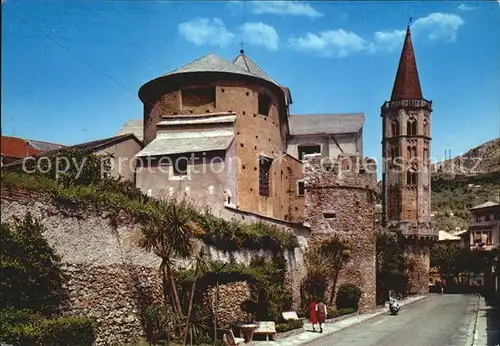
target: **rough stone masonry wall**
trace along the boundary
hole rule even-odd
[[[138,248],[136,244],[140,230],[136,221],[131,215],[121,212],[115,217],[113,213],[88,207],[69,206],[56,201],[49,197],[32,191],[1,188],[1,208],[2,222],[10,222],[14,217],[21,218],[28,212],[40,219],[47,230],[44,234],[49,243],[62,258],[68,278],[66,285],[68,300],[61,307],[61,314],[90,316],[96,318],[97,345],[121,345],[138,341],[144,336],[141,319],[141,308],[152,302],[158,303],[162,301],[161,290],[161,280],[158,270],[160,262],[159,258]],[[219,319],[227,325],[236,322],[243,317],[239,304],[250,296],[247,283],[236,282],[220,285],[221,304],[219,310]],[[227,261],[231,260],[240,263],[246,263],[257,254],[269,257],[265,252],[242,251],[229,254],[210,248],[212,258]],[[289,253],[287,261],[295,260],[294,253]]]
[[[345,283],[356,284],[362,291],[359,307],[360,313],[376,308],[376,237],[375,224],[376,180],[375,165],[373,161],[360,162],[359,156],[342,154],[336,163],[325,167],[320,156],[315,156],[308,159],[305,166],[306,208],[306,220],[311,224],[311,235],[309,241],[310,248],[327,238],[336,235],[351,249],[351,257],[340,272],[336,288]]]

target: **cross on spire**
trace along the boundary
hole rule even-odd
[[[409,19],[408,26],[411,24],[413,18],[411,16]]]
[[[242,40],[239,45],[240,45],[240,53],[243,54],[244,54],[244,48],[243,50],[244,46],[244,42]]]

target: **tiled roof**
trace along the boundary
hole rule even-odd
[[[499,206],[500,204],[495,202],[489,201],[486,202],[475,207],[471,208],[471,210],[481,209],[490,207]]]
[[[103,139],[87,142],[75,145],[52,150],[45,152],[39,152],[30,156],[37,158],[44,157],[51,157],[59,152],[64,149],[66,150],[77,149],[93,152],[117,143],[130,138],[134,138],[134,134],[124,134],[126,135],[121,135]],[[14,166],[21,164],[24,160],[19,160],[5,166],[3,167]]]
[[[231,73],[250,76],[255,77],[259,77],[246,69],[232,63],[220,57],[213,53],[210,53],[181,67],[166,74],[163,76],[168,76],[178,74],[197,72],[220,72]]]
[[[393,88],[391,97],[391,101],[396,101],[402,99],[419,99],[423,98],[420,84],[414,51],[411,38],[410,28],[408,26],[405,39]]]
[[[132,133],[141,141],[143,140],[143,120],[141,119],[130,119],[129,121],[128,119],[116,135],[122,135]]]
[[[168,155],[186,153],[205,152],[217,150],[223,150],[227,149],[235,136],[225,134],[227,135],[207,136],[199,136],[195,138],[191,137],[182,137],[158,136],[141,151],[135,157],[159,156],[162,155]]]
[[[249,72],[261,78],[269,81],[281,87],[285,95],[287,100],[287,105],[292,103],[291,93],[288,88],[281,85],[273,79],[260,68],[258,66],[252,59],[245,54],[243,50],[241,50],[239,55],[233,60],[233,64],[241,67],[245,69]]]
[[[359,131],[364,126],[365,117],[363,113],[353,113],[349,114],[314,114],[292,115],[289,118],[290,135],[319,134],[332,134],[355,133]]]
[[[1,136],[1,141],[0,145],[1,153],[3,156],[15,158],[23,158],[33,156],[40,153],[59,148],[64,147],[63,145],[45,142],[30,140],[14,137],[5,136]]]
[[[458,240],[462,239],[458,236],[453,235],[445,231],[441,230],[439,232],[439,236],[438,240],[441,241]]]

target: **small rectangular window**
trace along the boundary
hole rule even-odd
[[[303,196],[305,193],[305,185],[304,181],[297,181],[297,195],[299,196]]]
[[[183,176],[187,175],[187,158],[181,157],[174,161],[173,166],[173,171],[174,175],[179,176]]]
[[[303,161],[305,155],[314,154],[320,154],[321,152],[321,146],[319,145],[302,145],[298,147],[299,156],[299,160]]]
[[[270,190],[269,186],[270,170],[272,162],[272,159],[262,156],[260,156],[259,163],[259,195],[262,196],[269,197]]]
[[[265,116],[268,116],[271,102],[271,98],[268,96],[264,94],[260,94],[259,92],[258,97],[258,113]]]
[[[324,212],[323,215],[325,219],[331,219],[335,218],[336,214],[335,216],[335,212]]]

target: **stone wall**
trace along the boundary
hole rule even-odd
[[[135,342],[145,337],[142,317],[146,307],[156,304],[162,304],[162,283],[157,268],[152,268],[129,265],[113,265],[97,266],[89,264],[67,264],[62,267],[68,279],[64,286],[68,294],[68,299],[59,311],[64,315],[78,315],[92,317],[95,321],[97,344],[112,344],[117,345]]]
[[[218,300],[216,298],[217,287],[209,287],[206,292],[205,296],[207,305],[211,307],[213,312],[215,309],[215,303],[217,302],[217,325],[222,328],[230,328],[234,323],[238,322],[247,321],[250,316],[240,308],[243,302],[251,297],[251,290],[248,283],[244,281],[239,281],[235,282],[232,282],[219,285]]]
[[[143,336],[140,311],[144,304],[161,301],[161,281],[158,271],[160,260],[157,256],[143,251],[136,244],[140,231],[140,226],[132,216],[123,212],[116,214],[90,207],[81,207],[56,201],[48,196],[32,191],[1,188],[1,208],[2,222],[22,217],[28,212],[40,219],[47,230],[44,235],[49,243],[62,258],[69,281],[66,286],[70,299],[61,308],[61,313],[84,315],[96,317],[98,344],[122,344],[136,340]],[[242,282],[220,285],[220,299],[219,320],[228,325],[244,317],[239,304],[249,297],[248,285]],[[243,250],[232,253],[225,253],[210,246],[211,257],[224,262],[247,263],[258,254],[270,259],[272,254],[267,251],[257,251]],[[293,297],[298,298],[298,280],[296,276],[302,263],[301,249],[285,253],[287,261],[287,285],[295,292]],[[266,221],[251,214],[247,216],[234,212],[233,215],[244,222]],[[293,232],[292,225],[278,225]],[[185,267],[188,263],[179,261],[177,266]],[[300,240],[303,246],[307,239],[302,235]]]
[[[405,246],[405,250],[406,262],[408,266],[408,294],[425,294],[429,292],[430,264],[430,245],[423,242],[417,243],[410,243]]]
[[[345,264],[339,275],[337,287],[345,283],[355,284],[361,289],[362,293],[359,306],[361,313],[375,308],[376,302],[376,238],[375,219],[376,187],[376,172],[373,161],[360,162],[359,155],[339,155],[338,160],[327,162],[319,156],[308,157],[305,167],[306,207],[306,220],[311,226],[310,247],[326,238],[336,235],[351,249],[351,255],[349,261]]]

